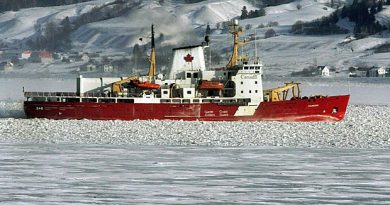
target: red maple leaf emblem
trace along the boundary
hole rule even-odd
[[[192,62],[194,58],[194,57],[189,54],[186,54],[188,55],[184,57],[184,60],[187,62]]]

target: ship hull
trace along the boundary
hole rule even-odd
[[[28,101],[24,101],[24,108],[27,118],[67,119],[115,120],[184,120],[193,121],[197,120],[202,121],[301,121],[305,122],[322,121],[328,121],[333,122],[342,120],[346,112],[349,99],[349,95],[342,96],[333,96],[322,98],[299,99],[275,102],[263,102],[251,112],[238,112],[240,105],[223,105],[214,103],[192,104],[134,103],[104,103],[82,102],[50,102]]]

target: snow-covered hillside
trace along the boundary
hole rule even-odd
[[[223,59],[227,61],[232,41],[230,34],[217,29],[217,24],[239,16],[242,8],[246,6],[248,11],[258,9],[244,0],[212,0],[191,4],[183,3],[183,1],[166,0],[161,4],[155,0],[145,0],[121,16],[91,23],[82,26],[72,33],[72,42],[75,49],[82,51],[100,51],[107,54],[131,51],[135,43],[144,44],[149,41],[151,24],[155,24],[157,35],[164,34],[163,44],[171,44],[178,46],[201,43],[207,25],[209,23],[212,29],[211,42],[211,50],[222,55]],[[266,16],[243,20],[239,23],[243,26],[249,28],[244,34],[247,39],[256,32],[260,38],[258,42],[260,53],[266,67],[265,74],[289,75],[291,71],[301,70],[314,62],[323,65],[335,66],[337,70],[345,70],[350,66],[368,62],[375,65],[390,66],[390,59],[383,57],[384,54],[374,54],[372,49],[388,42],[387,33],[382,36],[375,36],[345,43],[345,39],[351,34],[322,36],[293,35],[289,31],[296,20],[309,21],[327,16],[333,12],[333,8],[328,7],[329,1],[325,0],[300,0],[290,3],[266,8]],[[6,12],[0,15],[0,39],[12,45],[16,42],[23,42],[36,34],[39,26],[51,21],[59,21],[68,16],[72,21],[96,7],[112,3],[114,0],[97,0],[78,4],[56,7],[23,9],[17,12]],[[385,7],[383,11],[376,15],[378,21],[385,25],[390,25],[390,8]],[[276,31],[276,37],[263,39],[265,33],[270,27],[263,27],[271,22],[277,23],[271,27]],[[254,53],[255,41],[249,41],[242,52],[249,53]],[[352,30],[354,25],[345,19],[338,22],[339,26]],[[140,43],[139,38],[147,39]]]

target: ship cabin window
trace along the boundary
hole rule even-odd
[[[193,73],[193,78],[198,78],[199,77],[198,73]]]
[[[243,84],[243,81],[241,81],[241,84]]]
[[[256,68],[251,66],[250,69],[251,70],[255,69]]]
[[[165,83],[165,85],[168,85],[168,83]]]
[[[179,99],[174,99],[173,98],[172,103],[181,103],[181,100]]]
[[[65,98],[66,102],[80,102],[80,99],[78,98]]]
[[[243,93],[243,91],[240,92]]]
[[[242,69],[247,70],[248,70],[248,67],[245,67]]]
[[[199,99],[193,99],[193,103],[199,103]]]
[[[255,81],[255,84],[258,84],[258,81]]]
[[[170,103],[172,101],[169,99],[161,99],[160,102],[163,103]]]
[[[255,71],[255,73],[260,73],[260,71]]]
[[[82,102],[97,102],[97,98],[82,98]]]
[[[258,93],[258,90],[255,90],[255,93]]]
[[[249,90],[249,93],[251,93],[251,90]]]
[[[164,90],[166,91],[163,91],[163,94],[168,94],[168,91]]]
[[[187,91],[187,94],[191,94],[192,93],[189,89],[189,91]]]
[[[183,99],[182,102],[184,104],[189,104],[190,103],[190,99]]]
[[[205,103],[211,103],[212,101],[212,99],[203,99],[202,102]]]
[[[187,78],[191,78],[192,77],[191,73],[187,73],[186,76]]]
[[[122,103],[134,103],[134,99],[119,99],[117,100],[119,104],[119,102]]]
[[[106,103],[114,103],[115,101],[116,100],[112,98],[104,99],[106,98],[103,98],[99,99],[99,102]]]
[[[222,73],[225,75],[223,76],[226,76],[226,72]]]

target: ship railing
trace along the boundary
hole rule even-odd
[[[24,95],[26,97],[76,97],[78,96],[77,93],[73,92],[25,92]]]
[[[108,97],[112,97],[105,93],[97,92],[90,92],[82,93],[80,96],[78,93],[74,92],[25,92],[24,95],[26,97],[64,97],[64,98],[68,97],[72,97],[91,98]]]

